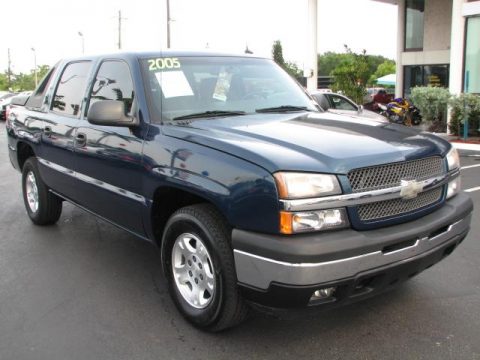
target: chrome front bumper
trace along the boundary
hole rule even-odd
[[[399,244],[408,240],[408,245],[394,250],[387,246],[380,250],[369,252],[354,256],[329,261],[315,262],[293,262],[281,261],[234,248],[234,255],[238,282],[244,285],[266,291],[272,283],[295,285],[309,285],[335,281],[355,276],[360,273],[397,262],[400,266],[404,262],[410,261],[435,251],[435,249],[449,242],[456,242],[468,232],[471,219],[471,211],[465,217],[431,232],[431,236],[413,238],[399,239]],[[326,233],[318,236],[328,236]],[[396,231],[394,226],[391,231]]]

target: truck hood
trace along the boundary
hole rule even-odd
[[[273,173],[280,170],[321,172],[325,173],[346,174],[350,169],[387,163],[409,160],[436,155],[444,156],[451,146],[448,142],[434,135],[403,126],[364,118],[355,118],[328,113],[257,114],[241,116],[190,120],[164,126],[162,130],[166,135],[212,148],[243,159],[258,165]]]

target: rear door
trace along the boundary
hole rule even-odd
[[[142,175],[144,171],[142,164],[143,137],[140,128],[131,128],[93,125],[88,122],[86,116],[79,123],[77,131],[77,138],[82,138],[81,142],[77,141],[75,149],[76,157],[76,174],[78,181],[79,204],[101,216],[108,219],[125,228],[138,234],[144,234],[141,216],[141,209],[146,206],[145,199],[142,195]],[[98,101],[109,100],[119,100],[124,102],[126,115],[131,116],[136,116],[135,93],[134,85],[129,66],[126,62],[119,60],[104,60],[100,65],[95,77],[93,84],[89,90],[87,105],[84,114],[87,114],[89,106]]]
[[[57,192],[70,199],[76,200],[76,180],[74,170],[74,145],[76,133],[76,127],[80,118],[84,104],[86,89],[92,65],[90,61],[69,62],[64,68],[54,91],[49,111],[41,116],[43,123],[42,145],[38,154],[41,174],[47,185]]]

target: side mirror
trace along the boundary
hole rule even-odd
[[[359,115],[361,113],[363,113],[364,107],[363,105],[358,105],[358,111]]]
[[[138,121],[134,117],[130,117],[125,115],[125,106],[124,102],[115,100],[101,100],[103,101],[98,101],[92,104],[91,105],[88,111],[87,118],[88,122],[92,124],[106,126],[112,126],[129,127],[133,126],[138,125]]]
[[[25,106],[30,96],[31,95],[20,95],[12,97],[11,102],[12,106],[13,105]]]

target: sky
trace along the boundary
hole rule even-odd
[[[8,62],[8,47],[10,51],[13,72],[27,72],[34,67],[34,53],[38,64],[52,65],[61,58],[78,56],[82,54],[82,35],[86,54],[100,54],[118,51],[118,10],[122,11],[122,51],[160,50],[166,48],[166,0],[86,0],[76,1],[54,0],[26,0],[5,2],[2,12],[13,16],[2,16],[0,43],[0,72],[6,70]],[[272,45],[275,40],[281,40],[285,60],[295,62],[302,70],[307,52],[307,0],[170,0],[171,18],[171,48],[198,50],[208,48],[214,51],[243,52],[246,45],[257,55],[270,57]],[[396,6],[369,0],[318,0],[318,53],[329,51],[343,52],[345,43],[355,51],[366,49],[368,54],[381,55],[394,59],[396,52],[396,36],[397,10]]]

